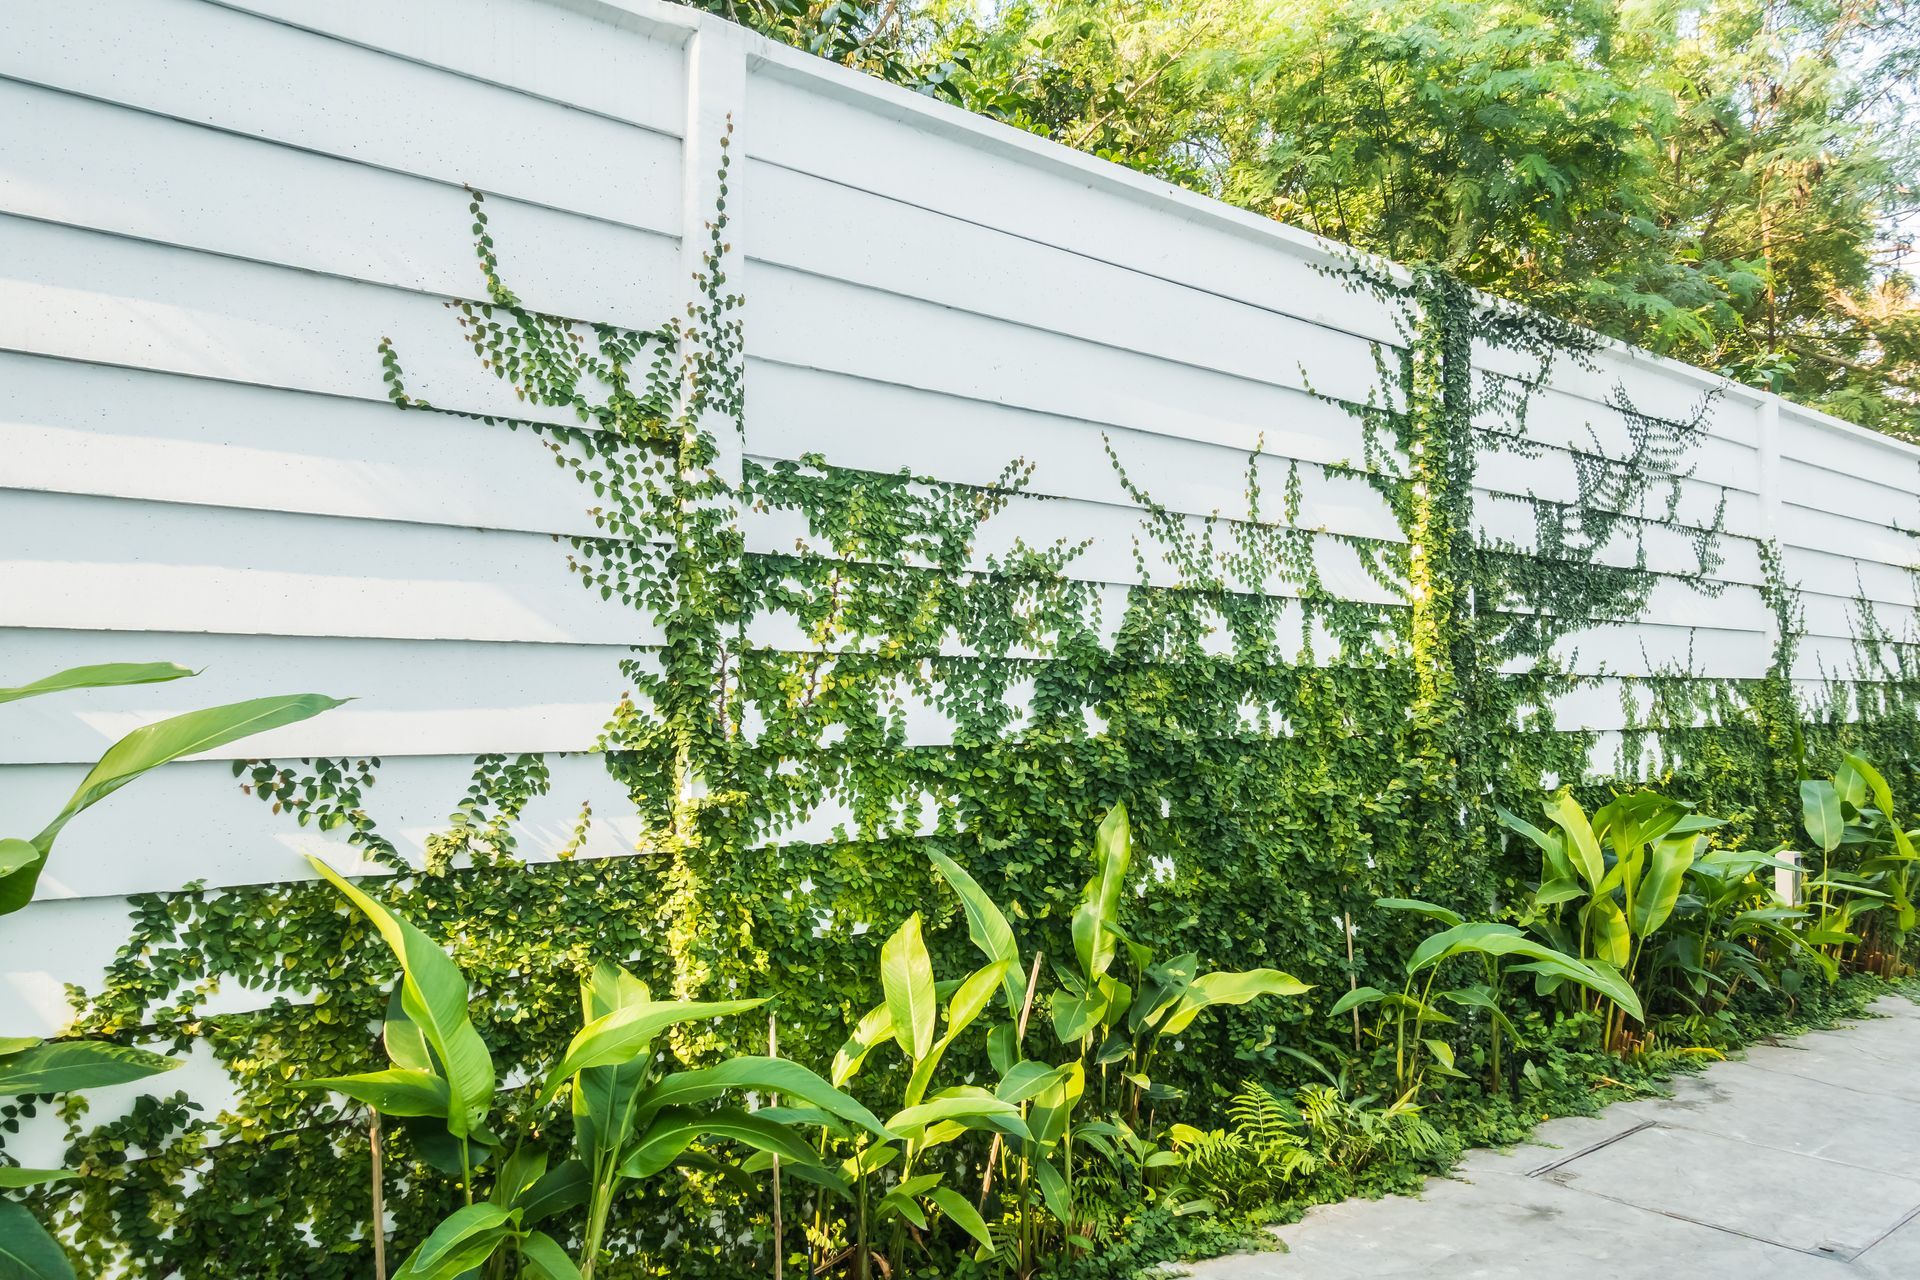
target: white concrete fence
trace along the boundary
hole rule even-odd
[[[480,292],[462,187],[484,191],[509,280],[531,307],[646,327],[685,307],[727,121],[734,125],[731,234],[747,304],[747,454],[987,483],[1015,456],[1035,463],[1032,493],[988,524],[989,542],[1094,539],[1072,573],[1125,587],[1142,515],[1104,460],[1102,433],[1168,508],[1243,516],[1247,454],[1263,442],[1265,468],[1301,463],[1306,528],[1398,539],[1400,532],[1369,485],[1320,468],[1362,456],[1357,423],[1304,390],[1363,398],[1376,375],[1369,343],[1394,337],[1386,310],[1319,271],[1339,254],[1315,238],[777,46],[714,19],[646,0],[19,0],[0,13],[0,683],[83,662],[168,659],[207,670],[199,679],[0,707],[0,808],[11,830],[35,827],[103,746],[137,722],[219,700],[309,689],[358,697],[348,707],[227,750],[248,756],[384,758],[372,806],[385,833],[412,854],[463,793],[476,754],[588,750],[622,688],[618,659],[648,638],[632,611],[579,589],[557,535],[593,532],[584,494],[528,436],[388,405],[374,344],[393,337],[415,387],[441,405],[485,411],[514,405],[460,341],[444,300]],[[1857,594],[1897,634],[1912,636],[1920,451],[1743,387],[1727,387],[1680,489],[1677,521],[1706,526],[1725,502],[1723,593],[1663,582],[1644,617],[1577,636],[1577,668],[1624,678],[1681,663],[1707,677],[1758,677],[1773,651],[1759,547],[1772,539],[1802,592],[1808,633],[1796,675],[1809,685],[1854,667]],[[65,982],[93,983],[125,935],[127,894],[303,876],[302,852],[342,848],[240,796],[225,759],[171,767],[88,814],[65,835],[33,908],[9,920],[0,945],[0,1027],[22,1034],[66,1021]],[[1486,492],[1574,498],[1574,450],[1625,436],[1607,393],[1618,382],[1641,409],[1683,418],[1717,378],[1625,347],[1605,347],[1589,372],[1564,364],[1531,418],[1541,457],[1490,456],[1479,474]],[[582,800],[595,803],[589,856],[629,850],[623,799],[591,755],[568,755],[522,823],[522,850],[536,857],[566,841]],[[1622,726],[1619,687],[1606,682],[1566,701],[1562,721],[1609,732]],[[1390,598],[1329,541],[1321,572],[1355,600]],[[1650,537],[1648,567],[1680,573],[1696,566],[1685,529]],[[1523,506],[1485,499],[1482,521],[1524,542],[1532,528]],[[791,544],[791,530],[754,523],[751,545]]]

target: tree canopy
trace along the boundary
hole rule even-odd
[[[1401,262],[1438,264],[1488,291],[1899,435],[1920,438],[1920,304],[1909,225],[1920,202],[1920,0],[1019,0],[995,5],[984,0],[704,0],[700,3],[812,51],[1232,203]]]

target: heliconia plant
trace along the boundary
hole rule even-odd
[[[184,756],[216,749],[253,734],[304,720],[344,701],[315,693],[266,697],[188,712],[141,727],[122,737],[94,764],[59,811],[34,835],[0,837],[0,916],[21,911],[30,902],[59,835],[73,818],[148,772]],[[0,1096],[51,1094],[134,1082],[177,1067],[178,1061],[144,1050],[107,1041],[0,1036]],[[0,1274],[31,1276],[39,1280],[66,1280],[74,1274],[62,1247],[21,1204],[0,1199]],[[0,688],[0,703],[65,692],[166,682],[197,674],[174,663],[109,663],[65,669],[20,686]],[[74,1177],[72,1170],[0,1168],[0,1189],[19,1189]]]
[[[1094,834],[1094,870],[1070,924],[1077,969],[1053,967],[1061,988],[1049,1001],[1056,1040],[1075,1056],[1067,1064],[1051,1065],[1023,1058],[1022,1035],[1040,962],[1037,958],[1026,992],[1005,976],[1019,973],[1020,950],[1003,913],[965,870],[941,852],[931,854],[937,869],[961,899],[971,941],[1001,974],[1005,1005],[1016,1020],[988,1034],[989,1056],[1001,1080],[995,1096],[1022,1104],[1027,1132],[994,1143],[994,1154],[1006,1150],[1013,1167],[993,1170],[1014,1203],[1014,1267],[1024,1275],[1046,1244],[1035,1212],[1042,1207],[1058,1226],[1062,1248],[1088,1249],[1093,1242],[1079,1232],[1072,1156],[1075,1142],[1119,1165],[1173,1164],[1171,1153],[1157,1160],[1151,1132],[1142,1132],[1141,1106],[1175,1099],[1177,1092],[1152,1080],[1148,1073],[1160,1042],[1183,1032],[1208,1008],[1305,993],[1309,986],[1277,970],[1199,972],[1198,956],[1187,954],[1158,963],[1150,949],[1128,935],[1120,921],[1132,856],[1131,830],[1123,803],[1110,809]],[[1105,1109],[1108,1077],[1117,1077],[1121,1090],[1117,1109],[1087,1122],[1075,1118],[1098,1071]],[[1123,955],[1131,969],[1132,983],[1112,970]]]
[[[1029,1136],[1019,1106],[982,1087],[963,1085],[934,1090],[933,1078],[946,1053],[980,1018],[1001,988],[1009,960],[994,961],[958,982],[937,983],[922,935],[922,919],[916,912],[883,944],[881,960],[882,1003],[862,1017],[834,1060],[829,1078],[836,1087],[848,1084],[876,1050],[892,1044],[910,1069],[899,1109],[885,1123],[895,1138],[879,1140],[856,1134],[854,1153],[843,1164],[844,1177],[854,1186],[856,1220],[852,1273],[864,1280],[870,1273],[878,1233],[889,1236],[885,1257],[900,1263],[908,1225],[926,1233],[941,1217],[951,1221],[983,1248],[994,1244],[980,1211],[937,1170],[921,1170],[920,1161],[928,1152],[970,1131],[983,1130],[1020,1138]],[[883,1176],[889,1184],[877,1202],[870,1197],[869,1184]]]
[[[1494,1089],[1502,1088],[1502,1036],[1518,1039],[1504,1006],[1506,978],[1515,970],[1554,982],[1565,982],[1609,1000],[1638,1020],[1645,1014],[1629,982],[1605,965],[1592,965],[1539,942],[1512,925],[1494,922],[1471,922],[1447,907],[1416,899],[1381,898],[1376,906],[1425,916],[1445,926],[1422,941],[1406,960],[1404,985],[1398,993],[1360,985],[1335,1003],[1329,1016],[1336,1018],[1354,1009],[1377,1005],[1392,1016],[1396,1081],[1406,1099],[1417,1094],[1425,1082],[1428,1060],[1437,1074],[1460,1077],[1455,1052],[1448,1040],[1424,1034],[1430,1026],[1450,1025],[1458,1021],[1439,1007],[1439,1002],[1487,1011],[1490,1077]],[[1479,958],[1484,981],[1435,991],[1446,962],[1465,955]]]
[[[970,939],[990,964],[982,972],[997,972],[1008,1021],[991,1028],[986,1038],[989,1060],[999,1079],[992,1096],[1015,1109],[1017,1123],[996,1123],[980,1197],[984,1206],[989,1188],[999,1187],[1001,1201],[1011,1203],[1011,1228],[1005,1241],[991,1240],[982,1245],[979,1258],[1007,1255],[1018,1274],[1029,1274],[1054,1245],[1065,1251],[1085,1246],[1076,1232],[1071,1159],[1075,1110],[1084,1096],[1086,1075],[1080,1061],[1054,1065],[1025,1058],[1024,1039],[1043,959],[1036,953],[1024,986],[1013,976],[1020,968],[1020,949],[1005,914],[964,868],[937,849],[929,854],[938,871],[961,900]]]
[[[1531,905],[1530,925],[1558,950],[1596,969],[1613,969],[1634,985],[1651,943],[1672,918],[1688,873],[1704,844],[1704,833],[1724,825],[1722,820],[1693,813],[1692,806],[1646,790],[1618,796],[1589,817],[1570,792],[1563,790],[1544,804],[1545,814],[1556,829],[1550,833],[1501,808],[1501,823],[1535,843],[1542,853],[1542,876]],[[1625,1043],[1627,1018],[1644,1021],[1644,1000],[1638,994],[1631,1005],[1589,984],[1575,984],[1612,1005],[1605,1013],[1607,1043],[1616,1046]],[[1542,973],[1537,986],[1549,993],[1567,979],[1565,975]],[[1565,919],[1565,904],[1573,904],[1572,920]]]
[[[1200,972],[1199,956],[1190,952],[1160,962],[1149,947],[1131,937],[1119,921],[1131,856],[1131,831],[1125,804],[1116,804],[1099,824],[1094,843],[1095,871],[1071,920],[1077,970],[1055,967],[1063,991],[1052,1001],[1052,1020],[1057,1037],[1100,1074],[1103,1096],[1108,1072],[1117,1073],[1126,1099],[1119,1111],[1131,1126],[1139,1127],[1142,1103],[1160,1103],[1178,1097],[1178,1092],[1150,1078],[1154,1055],[1163,1041],[1186,1030],[1203,1011],[1216,1006],[1243,1005],[1260,998],[1301,996],[1312,988],[1292,976],[1275,969]],[[1114,961],[1124,955],[1131,971],[1131,983],[1114,973]]]
[[[1917,920],[1912,880],[1920,860],[1920,831],[1908,832],[1896,812],[1892,791],[1883,774],[1862,756],[1849,753],[1830,779],[1804,779],[1800,782],[1802,827],[1822,859],[1817,873],[1802,886],[1816,912],[1807,937],[1836,964],[1851,946],[1867,966],[1892,971]],[[1836,865],[1836,856],[1845,850],[1849,865]]]
[[[860,1104],[802,1065],[779,1057],[740,1056],[694,1070],[662,1073],[655,1060],[654,1041],[671,1026],[742,1014],[766,1003],[763,999],[717,1001],[653,1000],[646,985],[613,964],[599,964],[582,983],[583,1024],[554,1064],[533,1083],[536,1109],[565,1098],[573,1118],[573,1150],[557,1159],[521,1134],[510,1143],[490,1126],[498,1083],[491,1057],[470,1016],[468,983],[455,962],[422,932],[319,860],[310,859],[316,870],[374,925],[400,965],[400,979],[390,1003],[383,1038],[392,1067],[359,1075],[303,1079],[301,1087],[338,1093],[402,1121],[431,1122],[421,1139],[453,1150],[465,1204],[438,1225],[405,1261],[394,1280],[452,1280],[505,1255],[517,1255],[522,1273],[557,1280],[591,1280],[603,1252],[614,1203],[633,1185],[697,1157],[696,1142],[725,1141],[777,1156],[791,1168],[819,1166],[817,1151],[786,1122],[732,1106],[710,1105],[725,1096],[749,1092],[777,1093],[888,1142],[897,1136]],[[557,1212],[584,1207],[587,1222],[576,1261],[541,1225]],[[497,1166],[489,1196],[477,1195],[475,1173],[484,1163]]]

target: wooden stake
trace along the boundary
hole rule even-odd
[[[1037,988],[1037,982],[1043,959],[1043,953],[1036,952],[1030,973],[1023,1005],[1016,1027],[1016,1051],[1023,1042]],[[979,1204],[983,1211],[992,1180],[993,1172],[1002,1143],[1002,1135],[996,1132],[992,1142],[983,1178]]]
[[[375,1280],[387,1280],[384,1239],[383,1151],[379,1113],[370,1112],[369,1131],[371,1158],[371,1201]]]
[[[1357,989],[1357,974],[1355,964],[1353,940],[1353,926],[1350,913],[1343,910],[1343,921],[1349,976],[1350,992]],[[1357,1055],[1361,1049],[1361,1028],[1360,1015],[1356,1004],[1350,1011],[1352,1016],[1354,1048]]]

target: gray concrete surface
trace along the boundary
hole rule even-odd
[[[1290,1251],[1236,1256],[1194,1265],[1196,1280],[1634,1280],[1675,1277],[1691,1280],[1920,1280],[1920,1006],[1889,996],[1874,1006],[1879,1016],[1836,1030],[1761,1045],[1675,1084],[1672,1096],[1614,1104],[1598,1117],[1555,1120],[1539,1127],[1531,1142],[1508,1152],[1472,1151],[1451,1178],[1429,1180],[1422,1196],[1324,1206],[1275,1233]]]

